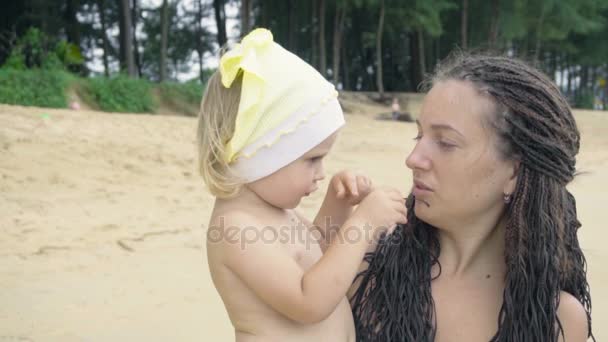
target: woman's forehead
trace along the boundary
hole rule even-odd
[[[495,110],[495,105],[488,96],[480,93],[470,82],[454,80],[439,81],[427,94],[423,101],[419,121],[422,126],[441,125],[449,125],[461,131],[470,131],[475,127],[482,128],[482,121]]]

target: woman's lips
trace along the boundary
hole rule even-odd
[[[412,191],[412,193],[417,197],[424,196],[429,194],[433,192],[433,191],[429,186],[422,182],[415,179]]]

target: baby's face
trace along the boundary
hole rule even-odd
[[[325,178],[323,166],[323,159],[330,151],[337,137],[337,132],[330,136],[296,160],[268,176],[249,184],[249,187],[267,202],[276,207],[287,209],[295,208],[300,202],[303,197],[308,195],[317,190],[318,187],[317,182]]]

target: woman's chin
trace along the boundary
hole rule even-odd
[[[432,209],[428,203],[422,200],[418,199],[416,199],[414,206],[414,213],[417,218],[427,223],[431,224],[430,220],[431,221],[433,220]]]

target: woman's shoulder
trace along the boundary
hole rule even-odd
[[[588,322],[587,313],[581,302],[570,293],[563,291],[560,294],[560,300],[557,314],[562,326],[564,334],[560,341],[576,342],[581,341],[587,341],[588,333]]]

